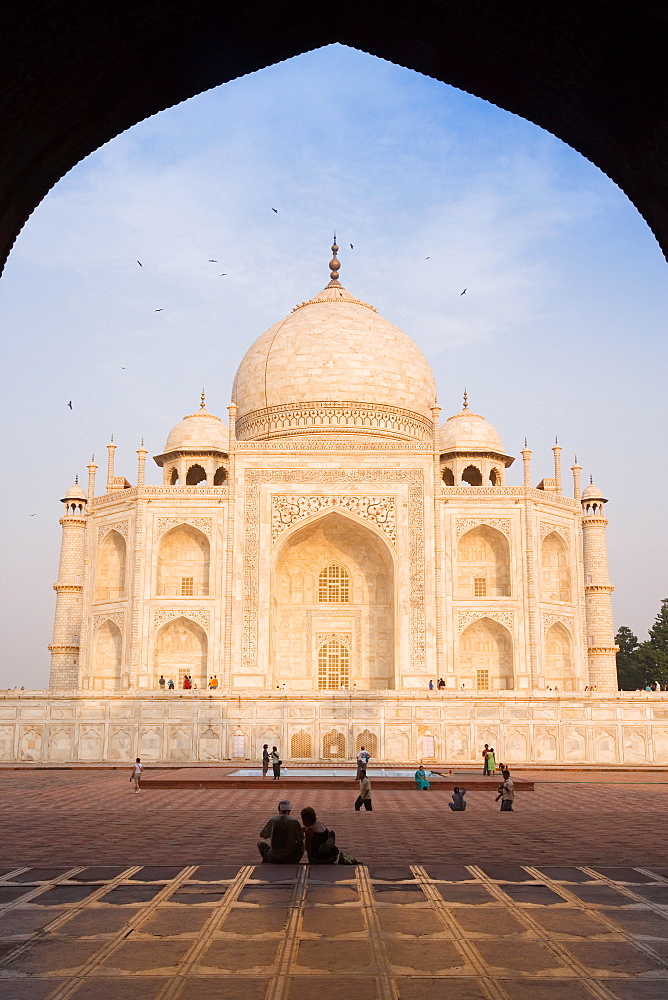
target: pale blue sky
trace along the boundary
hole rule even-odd
[[[533,451],[533,482],[551,474],[551,446],[558,433],[567,469],[575,455],[609,497],[609,544],[616,624],[627,624],[644,637],[666,592],[666,337],[668,298],[665,262],[648,228],[624,194],[591,163],[539,128],[467,94],[337,44],[223,86],[143,122],[84,160],[57,185],[32,216],[16,244],[0,286],[5,384],[1,407],[4,493],[0,686],[46,686],[60,538],[58,499],[95,452],[102,482],[110,433],[118,444],[116,472],[136,481],[136,449],[143,434],[151,455],[160,453],[169,429],[195,407],[205,384],[209,409],[225,418],[234,372],[246,348],[263,330],[325,285],[333,228],[340,239],[343,284],[413,336],[434,366],[444,418],[459,409],[464,384],[473,408],[497,426],[507,450],[518,457],[525,434]],[[510,483],[521,482],[520,460],[510,469]],[[152,462],[149,481],[160,481]]]

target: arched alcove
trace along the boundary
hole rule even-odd
[[[126,543],[124,537],[117,531],[111,530],[106,535],[98,548],[96,563],[94,594],[96,601],[113,601],[125,599],[126,563]]]
[[[502,532],[488,525],[480,525],[463,534],[459,541],[457,551],[457,594],[459,598],[494,598],[511,596],[510,552],[508,540]]]
[[[189,467],[186,476],[186,485],[191,486],[196,486],[202,484],[206,484],[207,477],[204,468],[198,464],[194,464]]]
[[[332,685],[363,689],[383,689],[394,686],[394,568],[389,546],[375,530],[358,520],[335,511],[303,524],[286,537],[275,556],[272,578],[271,615],[271,661],[274,665],[275,678],[271,684],[287,682],[296,690],[332,689]],[[340,680],[334,685],[335,674]]]
[[[161,596],[178,597],[200,597],[209,595],[209,572],[210,544],[205,534],[189,524],[181,524],[165,533],[160,540],[157,565],[157,594]]]
[[[571,572],[569,563],[568,550],[564,541],[560,534],[556,532],[551,532],[544,538],[541,548],[541,581],[540,590],[541,600],[549,602],[568,602],[572,601],[571,588]]]
[[[122,637],[120,629],[113,621],[107,620],[97,631],[94,638],[91,677],[91,687],[95,690],[117,690],[121,687],[122,671]]]
[[[206,688],[207,678],[207,665],[208,643],[205,631],[195,622],[184,617],[178,617],[165,624],[156,635],[154,647],[154,687],[158,687],[158,679],[161,674],[168,680],[173,679],[178,690],[183,687],[183,680],[186,675],[190,676],[193,684],[200,688]]]
[[[469,625],[460,636],[459,651],[459,663],[460,681],[467,689],[488,690],[507,690],[513,688],[513,640],[507,629],[492,619],[482,618]]]
[[[573,647],[571,636],[567,630],[561,623],[557,622],[548,629],[545,636],[545,684],[554,690],[571,691],[577,688],[574,666]]]
[[[482,486],[482,474],[479,468],[473,465],[468,465],[464,470],[462,474],[462,484],[472,486]]]

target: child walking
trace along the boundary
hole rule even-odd
[[[139,757],[137,757],[133,766],[130,780],[134,782],[134,792],[138,794],[141,790],[141,779],[143,770],[143,766]]]

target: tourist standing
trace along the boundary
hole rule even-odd
[[[272,766],[273,772],[273,776],[274,780],[280,780],[280,769],[282,761],[279,759],[279,755],[276,746],[273,746],[270,754],[270,758]]]
[[[360,811],[363,804],[366,811],[372,811],[371,788],[369,779],[365,772],[363,777],[359,783],[359,794],[355,803],[355,810]]]
[[[429,684],[429,690],[432,691],[434,690],[434,683],[432,679],[430,679]]]
[[[504,779],[503,783],[499,786],[499,792],[495,801],[501,800],[500,811],[513,811],[514,793],[514,785],[509,771],[506,768],[502,773]]]
[[[487,757],[487,771],[488,775],[494,775],[496,770],[495,752],[494,748],[490,748]]]
[[[143,766],[139,757],[138,756],[132,768],[130,780],[134,782],[134,792],[138,794],[141,790],[141,779],[143,770]]]
[[[263,744],[262,761],[262,775],[263,779],[266,778],[268,772],[270,760],[270,756],[268,748],[268,744]]]
[[[269,844],[260,841],[257,845],[262,858],[263,862],[281,864],[291,864],[299,862],[304,852],[304,835],[299,821],[289,816],[292,808],[290,801],[282,799],[278,804],[278,814],[267,821],[259,835],[262,838],[271,840]]]
[[[158,683],[159,683],[159,687],[162,692],[164,692],[166,682],[164,677],[161,673]]]
[[[483,762],[483,776],[488,776],[488,761],[489,747],[486,743],[482,752]]]
[[[174,680],[170,679],[167,686],[169,691],[173,691],[175,688]]]
[[[363,745],[357,755],[357,769],[356,780],[361,780],[366,775],[366,771],[370,757],[370,755]]]

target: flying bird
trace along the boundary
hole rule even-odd
[[[218,262],[217,260],[213,259],[209,259],[208,262]]]
[[[430,258],[429,256],[425,258],[425,260],[429,260]]]
[[[71,411],[73,409],[72,405],[72,401],[70,400],[67,404]]]
[[[153,310],[156,312],[160,312],[165,310],[162,308],[161,308]]]
[[[220,276],[227,276],[227,272],[225,272],[220,274],[218,275]]]
[[[355,248],[354,247],[352,243],[351,242],[350,247],[351,250]]]
[[[464,296],[462,295],[466,294],[467,288],[465,288],[460,294],[460,296]]]
[[[140,267],[143,267],[143,265],[141,261],[138,260],[136,261]]]
[[[272,211],[277,214],[278,214],[278,210],[277,209],[272,207]]]
[[[35,514],[30,514],[32,515],[28,515],[31,517],[38,516]]]
[[[121,370],[126,370],[125,366],[121,366]]]

